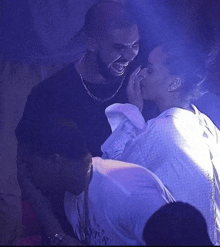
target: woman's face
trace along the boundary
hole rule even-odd
[[[162,46],[157,46],[149,55],[147,70],[147,74],[145,78],[141,81],[141,87],[142,97],[146,100],[152,100],[156,102],[159,101],[165,97],[166,97],[168,89],[167,83],[170,76],[168,68],[165,66],[163,62],[165,58],[165,54],[162,50]]]

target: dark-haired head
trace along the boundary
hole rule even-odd
[[[72,120],[53,114],[48,116],[40,125],[38,134],[36,138],[32,139],[31,144],[29,142],[32,161],[29,168],[32,179],[36,186],[45,191],[52,193],[59,190],[64,191],[69,191],[75,194],[79,194],[83,191],[90,172],[92,158],[86,146],[86,141],[78,127]]]
[[[200,45],[193,42],[186,40],[188,39],[178,40],[174,40],[164,43],[162,46],[161,44],[163,52],[166,54],[164,61],[164,65],[168,67],[171,74],[179,76],[181,79],[182,83],[181,85],[182,97],[191,101],[200,98],[207,90],[203,87],[203,83],[205,80],[207,73],[205,62],[206,58],[205,53],[199,46]]]
[[[107,35],[109,29],[115,29],[126,28],[130,27],[134,24],[134,20],[128,14],[123,5],[118,2],[114,1],[102,1],[92,6],[87,12],[85,18],[85,30],[88,37],[97,38],[103,37]]]
[[[204,94],[206,90],[203,89],[202,84],[206,77],[205,56],[202,52],[202,50],[193,43],[186,39],[184,40],[174,39],[171,41],[163,43],[152,50],[149,55],[147,68],[142,72],[144,78],[141,82],[141,87],[142,97],[146,100],[151,100],[155,102],[158,108],[160,113],[172,107],[177,107],[192,110],[191,105],[192,101],[198,98]]]
[[[88,65],[93,74],[101,74],[103,78],[107,79],[114,82],[121,81],[121,76],[124,76],[129,64],[132,62],[139,52],[139,34],[138,27],[128,13],[123,5],[115,1],[100,1],[99,3],[91,7],[86,14],[85,19],[85,29],[87,36],[87,52],[84,58],[84,71]],[[83,65],[82,59],[81,61]]]
[[[152,215],[147,222],[144,229],[143,234],[143,238],[147,245],[156,246],[184,246],[182,245],[190,246],[214,246],[210,240],[207,230],[206,222],[202,214],[196,208],[191,205],[187,203],[179,202],[173,202],[163,206]]]

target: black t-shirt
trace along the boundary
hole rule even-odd
[[[103,102],[96,101],[89,96],[83,85],[80,77],[77,73],[73,63],[61,70],[51,77],[43,81],[33,88],[27,99],[23,115],[15,131],[17,140],[21,143],[31,144],[32,141],[39,137],[41,123],[44,123],[44,119],[50,114],[58,114],[65,118],[70,118],[76,123],[83,133],[86,139],[88,149],[93,156],[102,156],[101,146],[111,133],[111,129],[105,114],[106,107],[114,103],[123,103],[127,102],[126,89],[126,82],[124,81],[123,85],[113,99]],[[59,221],[63,230],[67,234],[73,233],[72,227],[67,220],[64,209],[64,192],[56,194],[50,195],[52,211]],[[97,97],[104,98],[113,95],[120,85],[116,83],[102,85],[85,82],[89,90]],[[43,231],[42,238],[44,243],[47,244],[47,240]],[[45,196],[45,191],[42,191]]]
[[[111,133],[111,129],[105,114],[105,108],[114,103],[127,103],[127,98],[126,91],[127,83],[130,71],[129,70],[122,86],[116,95],[111,99],[105,102],[100,102],[93,99],[88,95],[76,70],[73,63],[54,74],[55,75],[43,81],[33,88],[27,99],[23,115],[15,131],[17,139],[20,143],[32,144],[31,143],[34,139],[39,137],[41,123],[44,123],[44,119],[50,114],[59,114],[63,117],[72,119],[79,127],[83,133],[87,141],[88,149],[91,153],[93,157],[102,155],[101,146]],[[72,227],[67,220],[64,209],[64,192],[58,194],[56,190],[52,196],[50,194],[52,211],[59,221],[64,231],[68,234],[73,233]],[[103,98],[107,98],[114,94],[118,88],[120,83],[104,84],[96,84],[85,82],[86,86],[96,97]],[[43,194],[49,197],[44,190]],[[45,241],[45,233],[42,236]],[[148,118],[151,115],[147,114]]]
[[[105,102],[96,101],[89,96],[83,85],[80,77],[76,71],[73,63],[58,72],[53,76],[34,87],[28,97],[27,100],[23,115],[15,131],[18,142],[30,143],[34,138],[38,138],[40,123],[50,114],[59,114],[63,117],[72,119],[79,127],[85,136],[89,151],[91,152],[92,156],[102,156],[101,146],[111,133],[111,129],[106,117],[105,112],[106,107],[114,103],[127,103],[126,88],[126,81],[125,81],[117,94],[111,99]],[[104,84],[97,84],[85,82],[87,87],[96,97],[105,98],[109,97],[114,94],[118,88],[120,83]]]

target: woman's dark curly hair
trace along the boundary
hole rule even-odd
[[[203,52],[200,48],[198,44],[191,42],[186,39],[180,40],[175,40],[167,42],[162,45],[163,52],[166,54],[165,58],[164,63],[169,69],[171,73],[180,77],[182,81],[182,97],[185,99],[193,100],[197,99],[203,95],[207,91],[203,87],[203,83],[205,80],[207,72],[206,67],[206,63],[205,65],[206,58]]]
[[[209,55],[207,61],[207,78],[206,82],[207,84],[207,88],[214,93],[219,94],[220,94],[220,40],[213,46],[212,50]]]

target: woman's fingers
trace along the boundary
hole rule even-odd
[[[143,106],[143,100],[141,95],[140,82],[144,77],[145,75],[145,69],[141,70],[141,66],[139,66],[139,67],[135,69],[133,73],[131,75],[129,79],[129,82],[127,88],[127,94],[129,102],[135,105],[141,110],[142,110]]]
[[[147,75],[147,68],[145,68],[141,70],[138,74],[138,76],[140,80],[144,79]]]
[[[141,67],[138,67],[133,73],[130,78],[132,81],[134,85],[136,82],[139,82],[144,79],[147,75],[147,68],[145,68],[141,70]]]

